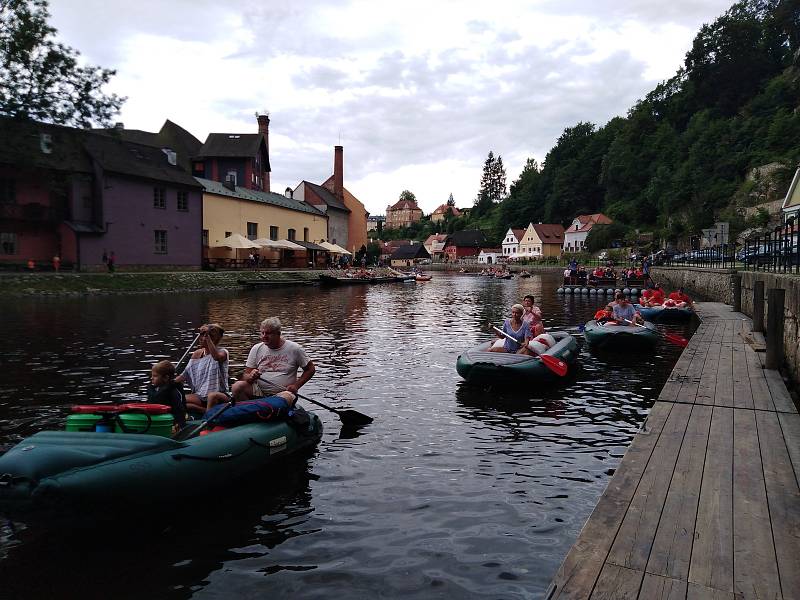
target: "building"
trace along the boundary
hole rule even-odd
[[[784,224],[791,219],[797,219],[798,215],[800,212],[800,166],[796,171],[782,205],[782,216]]]
[[[594,225],[611,224],[613,221],[602,213],[596,213],[589,215],[581,215],[576,217],[564,233],[563,251],[570,253],[579,252],[584,249],[586,237]]]
[[[430,259],[430,255],[423,244],[415,243],[397,247],[390,256],[390,262],[391,266],[412,266],[418,264],[423,260]]]
[[[504,253],[502,248],[483,248],[478,255],[477,260],[479,264],[497,264],[506,262],[507,257]]]
[[[343,204],[349,209],[348,225],[346,244],[339,244],[351,251],[354,255],[367,244],[367,223],[369,215],[364,206],[343,184],[343,146],[335,146],[334,159],[334,171],[332,176],[321,185],[326,188]]]
[[[197,181],[203,188],[203,227],[202,236],[205,258],[232,258],[230,249],[220,246],[223,239],[236,232],[251,240],[264,239],[275,241],[284,239],[295,242],[318,242],[327,238],[327,214],[308,204],[279,194],[234,186],[231,181],[222,183],[197,177]],[[275,259],[280,253],[283,263],[292,263],[296,266],[307,266],[305,258],[301,254],[288,256],[286,252],[279,253],[275,251]]]
[[[519,247],[526,230],[523,228],[518,229],[514,228],[510,228],[506,233],[502,245],[502,253],[505,258],[508,259],[516,258],[519,252]]]
[[[119,132],[85,130],[33,122],[0,118],[0,241],[0,263],[17,264],[33,261],[36,265],[51,264],[53,256],[59,255],[62,268],[105,269],[103,258],[113,252],[116,266],[132,268],[199,268],[201,264],[202,188],[178,163],[182,159],[174,149],[130,141]]]
[[[477,257],[481,249],[488,245],[485,234],[479,230],[462,230],[449,235],[445,243],[443,251],[447,261],[454,262],[460,259],[472,257],[473,258]]]
[[[380,233],[384,227],[385,221],[385,215],[369,215],[367,221],[367,225],[368,233]]]
[[[436,208],[431,214],[430,219],[432,222],[436,222],[443,221],[447,218],[448,214],[453,217],[457,217],[461,216],[461,211],[454,206],[449,205],[445,203]]]
[[[564,242],[564,227],[560,224],[544,224],[540,223],[536,224],[530,223],[524,234],[520,243],[519,258],[536,258],[559,257],[562,251]]]
[[[220,182],[232,182],[234,186],[254,190],[270,192],[269,134],[269,117],[265,115],[257,115],[258,133],[254,134],[224,133],[211,133],[192,160],[192,175],[198,178]]]
[[[396,229],[405,227],[409,227],[413,223],[418,222],[422,217],[422,211],[417,205],[416,201],[408,200],[400,200],[391,206],[387,206],[385,227],[388,229]]]
[[[433,260],[440,260],[444,258],[444,245],[448,235],[446,234],[432,234],[427,238],[423,244],[431,256]]]

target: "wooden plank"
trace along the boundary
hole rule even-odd
[[[673,408],[659,438],[651,459],[638,485],[634,496],[626,513],[606,562],[629,568],[643,570],[645,569],[654,537],[661,515],[673,472],[692,410],[691,405],[679,404]]]
[[[553,591],[552,598],[575,598],[585,599],[589,596],[600,573],[610,548],[634,493],[638,482],[650,459],[651,455],[674,404],[668,403],[655,403],[640,431],[634,438],[624,457],[575,543],[557,571],[552,583]]]
[[[733,404],[733,364],[732,347],[728,344],[722,344],[720,348],[720,353],[717,368],[717,376],[714,400],[714,406],[720,406],[731,407]]]
[[[778,417],[784,436],[785,441],[796,479],[800,482],[800,415],[785,413],[778,413]]]
[[[646,572],[642,585],[639,597],[643,599],[662,600],[685,600],[687,591],[687,582],[648,573]]]
[[[735,434],[733,472],[733,536],[734,558],[734,592],[750,597],[763,598],[781,598],[781,593],[764,480],[755,415],[755,411],[735,410],[734,415],[734,428]]]
[[[751,347],[745,346],[745,353],[748,375],[753,396],[754,408],[764,410],[775,410],[775,408],[771,393],[767,384],[765,376],[756,352]]]
[[[733,410],[714,406],[712,413],[712,417],[707,448],[695,529],[695,538],[692,549],[688,582],[733,593],[733,571],[732,500],[733,426]]]
[[[754,400],[749,375],[744,343],[735,343],[731,345],[732,353],[733,389],[733,406],[737,408],[754,409]]]
[[[731,592],[722,591],[691,583],[689,583],[687,590],[686,600],[737,600],[735,595]]]
[[[706,453],[713,407],[695,405],[692,411],[656,534],[646,570],[647,572],[685,580],[688,575]]]
[[[763,372],[777,411],[791,413],[798,413],[794,403],[779,372],[774,370],[764,369]]]
[[[595,587],[590,596],[591,600],[636,600],[639,596],[639,591],[644,574],[643,572],[614,565],[606,564],[603,568],[598,579]]]
[[[788,450],[777,414],[758,411],[756,417],[770,518],[782,593],[785,598],[800,598],[800,493]]]
[[[696,398],[696,403],[701,404],[713,405],[715,394],[720,350],[721,346],[718,344],[710,344],[703,369],[698,386]]]

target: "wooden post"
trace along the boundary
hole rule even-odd
[[[781,289],[770,289],[768,293],[768,310],[767,319],[766,348],[765,368],[770,369],[777,369],[782,365],[784,356],[783,349],[784,313],[785,290]]]
[[[741,312],[741,275],[737,273],[732,276],[733,278],[733,308],[734,312]]]
[[[752,332],[764,332],[764,280],[755,280],[753,286],[753,327]]]

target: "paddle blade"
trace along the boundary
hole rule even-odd
[[[343,424],[356,427],[369,424],[373,422],[373,418],[369,417],[369,416],[354,410],[348,409],[343,410],[336,410]]]
[[[557,375],[562,377],[567,375],[568,367],[565,362],[551,355],[544,354],[539,356],[539,357],[547,368]]]
[[[671,343],[684,348],[688,346],[688,340],[682,337],[675,334],[668,333],[664,333],[665,339]]]

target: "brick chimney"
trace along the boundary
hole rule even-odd
[[[343,146],[336,145],[335,148],[334,171],[334,194],[339,201],[343,203]]]
[[[258,132],[263,135],[265,140],[267,153],[267,162],[269,159],[269,126],[270,120],[268,114],[257,114]],[[262,164],[262,169],[261,176],[263,183],[263,191],[270,192],[270,172],[267,168],[267,164]]]

